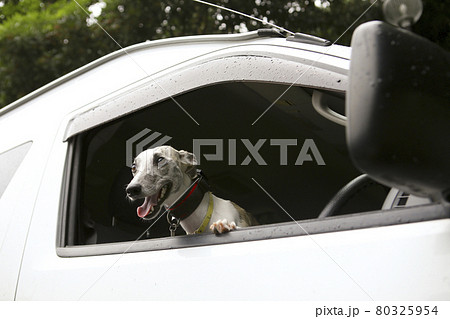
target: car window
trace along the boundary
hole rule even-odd
[[[28,152],[32,144],[31,141],[15,147],[11,149],[0,154],[0,198],[1,198],[6,189],[20,165]]]
[[[125,188],[132,178],[130,167],[134,157],[142,150],[163,144],[195,153],[212,191],[216,196],[233,201],[253,215],[261,225],[273,225],[294,220],[305,220],[317,218],[322,209],[340,188],[359,174],[353,165],[348,155],[345,142],[345,127],[319,114],[313,106],[312,98],[316,89],[312,88],[279,84],[254,82],[235,82],[217,84],[197,89],[177,96],[176,101],[196,120],[194,121],[172,100],[163,101],[75,136],[68,141],[73,146],[72,170],[66,217],[64,246],[109,243],[160,238],[169,236],[168,221],[163,217],[149,229],[150,224],[137,216],[136,209],[143,201],[132,202],[126,198]],[[337,214],[345,214],[381,208],[387,192],[383,187],[376,188],[363,192]],[[344,93],[321,91],[328,99],[329,107],[336,112],[344,112]],[[280,203],[289,214],[280,209],[273,199]],[[181,227],[177,231],[177,235],[185,234]],[[270,198],[261,187],[271,194]]]

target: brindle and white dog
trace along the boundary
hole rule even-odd
[[[188,234],[200,233],[208,229],[217,233],[224,233],[240,227],[245,227],[257,224],[256,220],[242,208],[230,201],[222,199],[214,195],[206,188],[201,176],[197,172],[197,162],[194,154],[184,151],[179,151],[170,146],[161,146],[141,152],[136,158],[132,167],[133,178],[126,189],[127,195],[131,200],[144,199],[144,203],[137,210],[137,214],[140,218],[149,219],[156,218],[166,210],[179,220],[182,227]]]

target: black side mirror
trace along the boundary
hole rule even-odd
[[[450,201],[450,54],[435,44],[406,30],[394,27],[382,22],[374,21],[362,25],[355,30],[351,44],[352,50],[346,106],[347,124],[347,142],[352,159],[357,167],[379,182],[419,196],[426,196],[438,200]]]

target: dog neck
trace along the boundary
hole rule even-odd
[[[186,187],[180,193],[177,201],[168,208],[169,214],[173,217],[179,220],[182,227],[188,233],[194,233],[200,226],[208,213],[209,205],[210,207],[209,200],[210,196],[209,187],[205,180],[203,175],[199,171],[199,175],[194,180],[190,180]]]
[[[209,204],[210,192],[206,192],[203,196],[202,200],[196,209],[185,219],[180,221],[180,224],[187,234],[194,234],[200,227],[205,219],[208,212]]]

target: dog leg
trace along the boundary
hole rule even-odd
[[[214,231],[215,234],[220,234],[224,233],[237,229],[235,222],[229,222],[225,219],[221,220],[219,220],[214,223],[210,226],[210,230],[213,231]]]

